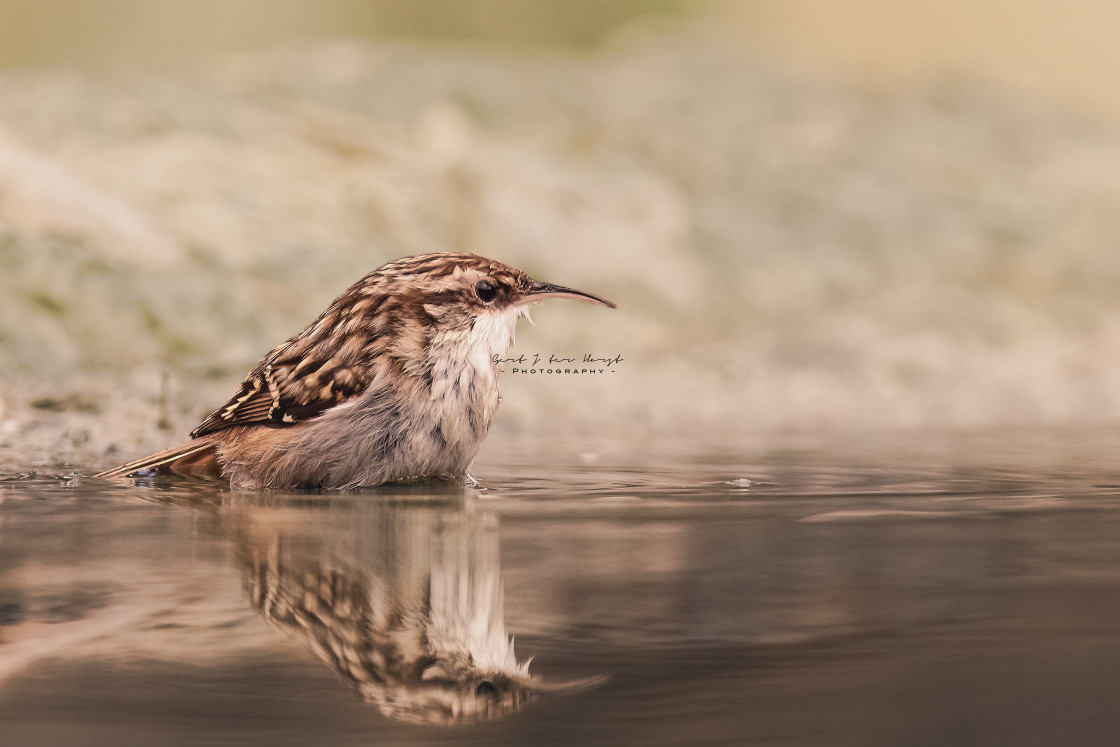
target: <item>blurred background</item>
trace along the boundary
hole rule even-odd
[[[1120,55],[1112,36],[1120,10],[1100,0],[829,2],[825,0],[409,0],[202,0],[0,0],[0,467],[75,463],[100,467],[176,441],[226,398],[263,353],[307,324],[346,286],[384,261],[419,252],[463,249],[500,259],[540,278],[591,290],[619,302],[618,311],[554,302],[534,312],[537,328],[523,324],[515,354],[623,356],[617,372],[600,377],[504,376],[505,400],[485,452],[527,443],[582,452],[691,448],[734,452],[738,443],[779,433],[871,433],[1113,423],[1120,412],[1120,92],[1112,80]]]

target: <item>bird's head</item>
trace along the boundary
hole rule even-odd
[[[349,304],[371,313],[379,332],[395,335],[403,345],[411,344],[431,350],[453,347],[490,356],[504,351],[511,344],[517,320],[527,315],[532,304],[552,298],[571,298],[615,308],[614,303],[592,293],[536,280],[519,270],[497,261],[466,253],[437,253],[409,257],[389,263],[377,269],[352,289]]]
[[[385,265],[376,272],[391,280],[389,291],[411,296],[437,321],[470,323],[481,317],[508,313],[511,309],[524,310],[534,303],[551,298],[568,298],[596,303],[614,308],[615,304],[599,296],[586,292],[532,279],[526,273],[497,261],[467,253],[438,253],[405,258]]]

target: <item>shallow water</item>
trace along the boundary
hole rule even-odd
[[[110,482],[55,475],[11,475],[0,483],[0,720],[3,744],[618,744],[953,745],[1114,743],[1120,731],[1113,695],[1120,690],[1120,483],[1115,437],[1062,434],[1010,447],[1003,438],[802,447],[662,460],[655,468],[607,464],[549,467],[523,459],[479,465],[485,489],[424,485],[341,495],[239,492],[204,482]]]

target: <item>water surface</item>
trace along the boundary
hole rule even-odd
[[[8,475],[0,485],[0,720],[3,744],[626,744],[952,745],[1113,743],[1120,731],[1113,698],[1120,689],[1120,476],[1109,456],[1115,441],[1059,437],[1009,449],[1000,438],[924,449],[821,447],[685,457],[639,467],[616,464],[542,466],[520,459],[481,465],[485,489],[432,485],[390,488],[349,495],[233,491],[207,482],[107,482],[62,475]]]

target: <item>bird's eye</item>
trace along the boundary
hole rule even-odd
[[[482,302],[487,303],[491,302],[497,293],[495,287],[485,280],[483,280],[476,283],[475,290],[478,297]]]
[[[478,684],[475,690],[476,697],[484,697],[492,696],[497,693],[497,688],[490,681],[484,680]]]

